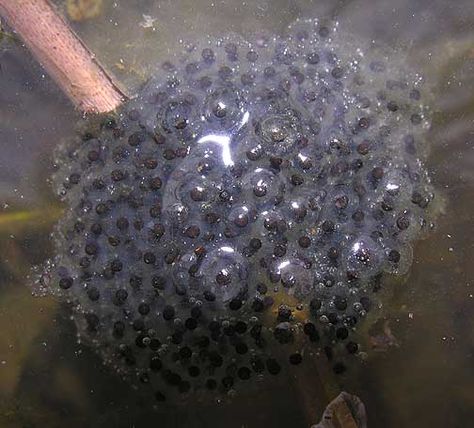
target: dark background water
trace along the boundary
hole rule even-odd
[[[324,1],[282,0],[253,2],[186,0],[164,1],[130,0],[115,1],[103,0],[102,12],[95,18],[73,23],[77,32],[113,73],[129,88],[131,93],[151,74],[158,59],[177,48],[180,38],[192,38],[232,31],[246,35],[260,28],[279,33],[297,17],[336,16],[342,28],[368,40],[382,40],[393,46],[403,46],[413,66],[418,68],[435,87],[434,124],[430,134],[428,167],[444,204],[444,214],[438,218],[435,231],[415,247],[413,267],[406,283],[399,285],[383,311],[399,344],[383,353],[370,353],[364,363],[339,380],[313,366],[297,379],[281,378],[272,388],[255,395],[237,397],[231,405],[219,404],[152,410],[150,404],[106,368],[91,349],[76,343],[75,329],[65,310],[50,298],[33,298],[26,277],[32,266],[44,262],[53,252],[48,236],[60,210],[48,184],[51,152],[58,141],[72,134],[78,114],[19,43],[0,41],[0,427],[47,427],[72,426],[137,427],[153,425],[167,427],[288,427],[308,427],[307,414],[318,414],[340,389],[359,395],[367,407],[370,427],[463,428],[474,423],[474,98],[474,4],[470,1],[386,0]],[[155,19],[151,28],[144,28],[145,14]],[[57,0],[61,8],[67,2]]]

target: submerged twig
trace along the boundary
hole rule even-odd
[[[60,206],[50,206],[29,210],[18,210],[6,213],[0,213],[0,236],[6,234],[10,235],[29,228],[38,228],[39,225],[46,225],[49,227],[61,217],[63,211]]]
[[[56,11],[48,0],[0,0],[0,13],[20,36],[33,54],[62,89],[79,109],[87,113],[100,113],[114,110],[127,98],[124,92],[99,63],[94,56]]]

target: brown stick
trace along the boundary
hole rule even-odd
[[[127,99],[123,91],[114,83],[112,79],[87,48],[58,13],[48,0],[0,0],[0,13],[20,36],[26,45],[48,73],[57,83],[79,109],[87,113],[101,113],[110,111],[115,109]]]

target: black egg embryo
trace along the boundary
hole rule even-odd
[[[58,151],[54,181],[67,209],[54,234],[57,256],[48,272],[51,292],[71,303],[80,337],[96,346],[107,363],[121,373],[150,385],[158,401],[211,389],[223,394],[260,377],[271,376],[302,362],[305,347],[341,345],[347,356],[359,353],[359,346],[350,336],[371,307],[384,277],[405,274],[412,262],[412,244],[428,228],[433,192],[423,163],[429,114],[422,89],[423,78],[406,68],[399,52],[372,46],[340,31],[337,24],[310,20],[293,23],[285,36],[261,35],[248,42],[235,35],[184,46],[184,52],[163,63],[141,93],[117,112],[98,121],[90,120],[76,139],[63,145]],[[335,372],[342,372],[345,366],[335,358],[332,362]]]

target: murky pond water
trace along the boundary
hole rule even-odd
[[[415,245],[413,264],[406,281],[396,285],[392,296],[384,305],[378,331],[373,333],[383,351],[369,351],[365,359],[340,376],[318,362],[301,366],[298,375],[282,375],[264,390],[241,392],[229,403],[158,407],[120,378],[85,344],[78,344],[70,311],[51,297],[33,298],[27,277],[32,267],[44,263],[54,252],[50,234],[63,209],[54,195],[50,181],[53,149],[72,133],[80,116],[18,42],[0,40],[0,423],[1,427],[70,426],[138,427],[154,424],[166,427],[208,427],[305,426],[316,423],[327,403],[342,390],[358,395],[366,405],[370,427],[469,427],[474,417],[474,267],[472,260],[474,225],[472,196],[474,189],[474,6],[468,1],[339,1],[282,0],[250,2],[225,1],[219,2],[198,1],[104,0],[98,14],[72,23],[78,34],[133,95],[154,70],[158,61],[181,49],[181,41],[235,33],[245,36],[263,31],[279,35],[297,18],[334,17],[345,31],[370,46],[372,40],[406,51],[410,67],[420,71],[433,89],[433,123],[427,142],[429,154],[426,165],[444,212],[437,217],[435,230]],[[384,324],[392,334],[380,337]],[[54,2],[67,13],[64,0]]]

